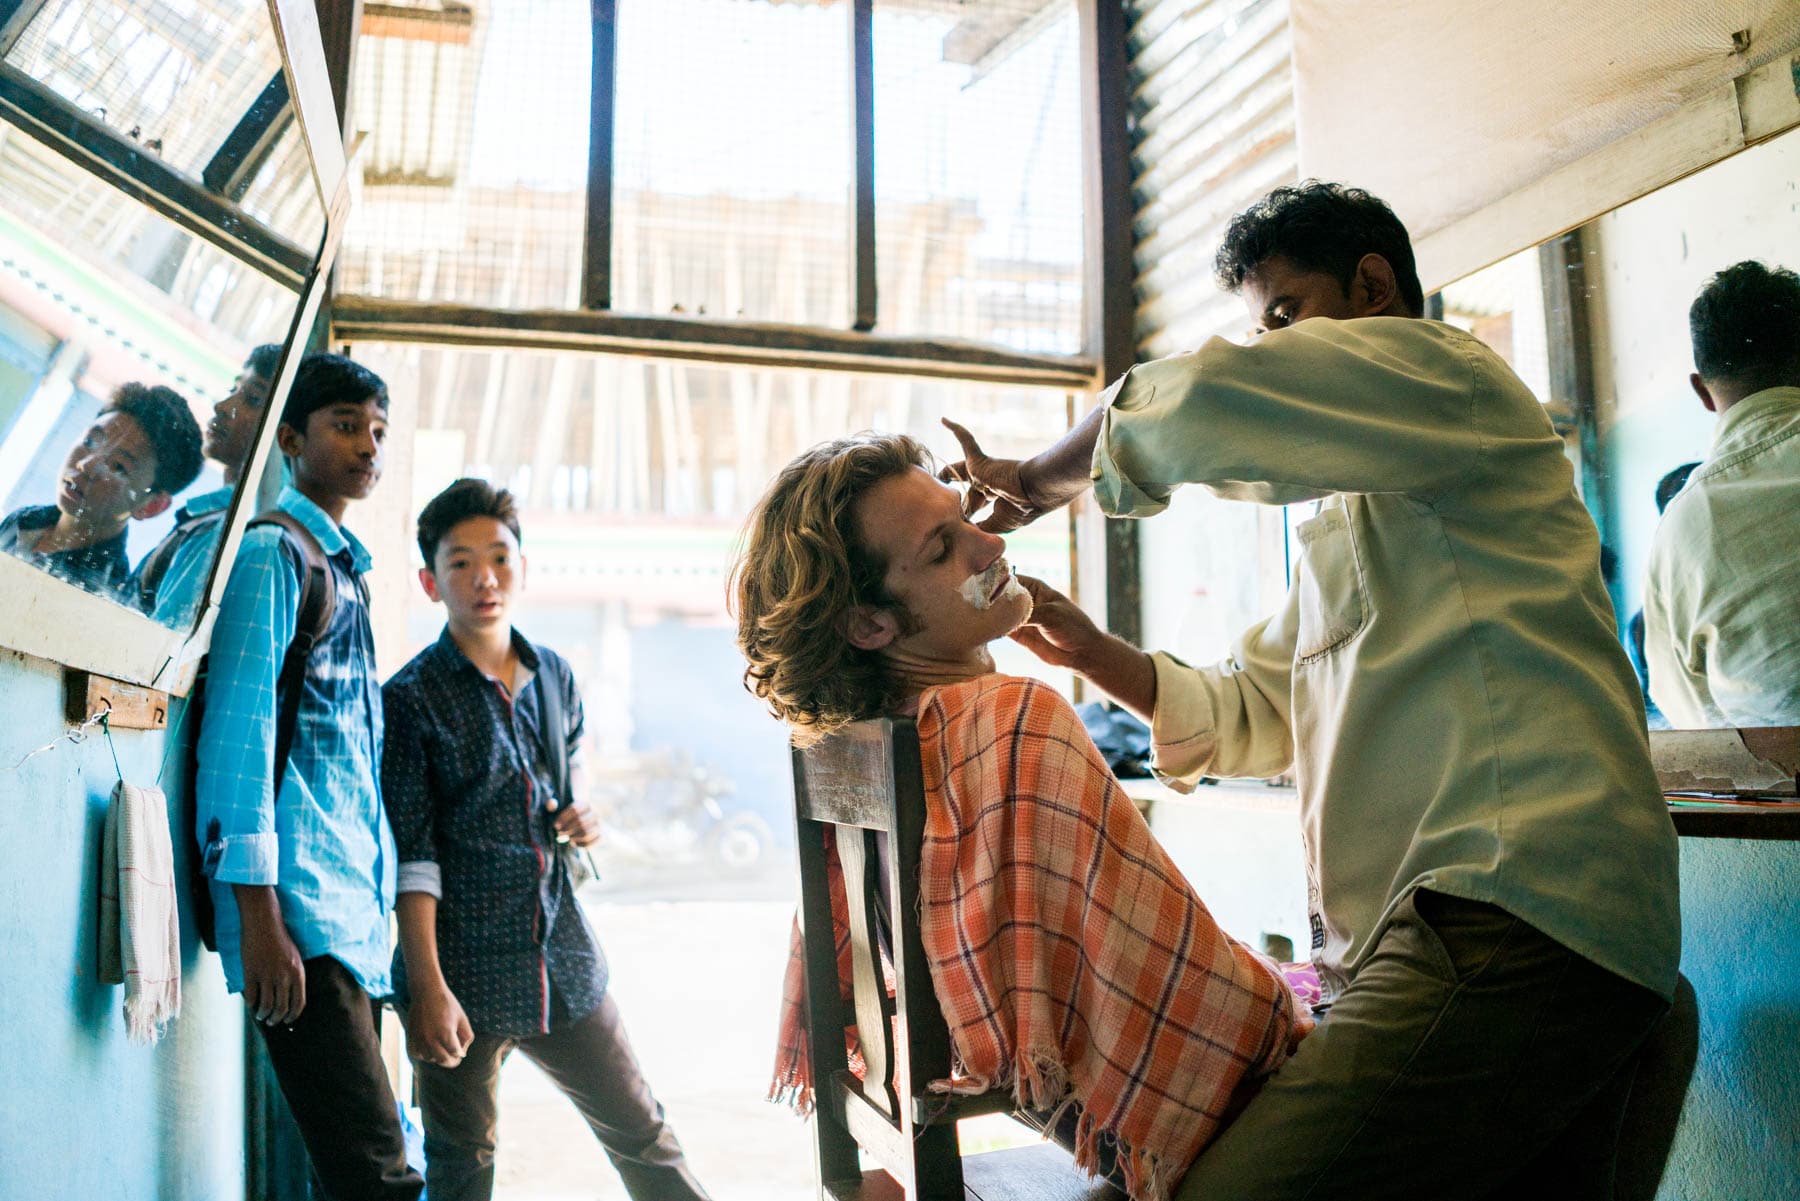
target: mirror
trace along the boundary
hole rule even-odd
[[[1689,382],[1696,368],[1688,308],[1718,272],[1747,260],[1800,272],[1800,130],[1792,130],[1617,209],[1569,235],[1443,289],[1444,318],[1471,329],[1501,352],[1540,397],[1567,441],[1583,496],[1601,531],[1605,573],[1629,655],[1638,670],[1652,728],[1800,726],[1800,418],[1800,312],[1771,318],[1770,285],[1753,286],[1719,309],[1718,337],[1740,346],[1762,345],[1755,359],[1788,363],[1757,375],[1744,407],[1709,412]]]
[[[234,495],[258,439],[305,280],[320,250],[327,220],[304,135],[296,119],[270,6],[257,0],[214,0],[174,7],[148,0],[51,0],[25,9],[0,32],[0,414],[0,549],[68,583],[182,631],[192,628],[212,572]]]

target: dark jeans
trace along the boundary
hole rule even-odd
[[[1180,1187],[1177,1201],[1257,1201],[1333,1197],[1426,1201],[1450,1198],[1533,1201],[1611,1198],[1619,1132],[1639,1048],[1668,1007],[1666,1000],[1597,966],[1497,907],[1421,890],[1405,901],[1370,957],[1316,1029],[1215,1142],[1201,1153]]]
[[[423,1116],[430,1201],[486,1201],[492,1195],[498,1112],[496,1092],[501,1066],[515,1047],[536,1063],[580,1111],[614,1165],[633,1201],[708,1201],[708,1196],[689,1168],[674,1133],[646,1083],[627,1038],[618,1007],[609,992],[595,1012],[542,1035],[514,1039],[478,1033],[461,1063],[451,1069],[414,1060],[417,1096]]]
[[[259,1026],[279,1085],[298,1126],[319,1183],[330,1201],[416,1201],[424,1185],[419,1175],[407,1167],[397,1109],[379,1049],[379,1007],[341,963],[328,955],[304,960],[306,1004],[298,1020],[290,1027]]]

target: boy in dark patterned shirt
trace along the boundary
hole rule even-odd
[[[431,501],[420,516],[421,583],[430,598],[445,605],[449,622],[440,638],[397,673],[383,689],[387,728],[381,783],[398,847],[400,948],[393,967],[424,1119],[428,1194],[436,1201],[486,1201],[493,1192],[499,1068],[515,1047],[536,1062],[581,1111],[636,1201],[703,1201],[706,1197],[638,1067],[607,983],[607,963],[576,899],[560,840],[584,847],[598,841],[598,821],[582,798],[578,750],[583,730],[582,705],[568,664],[548,648],[535,647],[511,626],[510,606],[525,575],[518,522],[511,494],[474,479],[461,479]],[[568,796],[556,796],[561,755],[568,755]]]

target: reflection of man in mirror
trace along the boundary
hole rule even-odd
[[[128,598],[163,623],[178,628],[190,625],[197,610],[223,529],[226,512],[249,459],[272,389],[282,349],[281,344],[265,344],[252,349],[229,394],[215,404],[212,417],[204,428],[204,455],[222,466],[224,486],[188,500],[177,513],[175,527],[138,563],[127,590]]]
[[[1650,729],[1668,728],[1668,723],[1650,697],[1649,671],[1645,656],[1645,627],[1644,610],[1640,607],[1631,617],[1627,626],[1626,648],[1639,681],[1646,703]],[[1674,497],[1679,494],[1691,474],[1701,464],[1696,461],[1681,464],[1664,474],[1659,480],[1654,491],[1656,509],[1660,519]]]
[[[1646,649],[1652,698],[1676,728],[1800,725],[1800,498],[1800,274],[1746,260],[1720,271],[1702,290],[1689,312],[1696,371],[1690,381],[1705,408],[1719,415],[1713,446],[1666,511],[1652,543],[1645,603]]]
[[[155,517],[168,509],[172,496],[193,482],[201,467],[201,434],[185,399],[167,387],[128,383],[122,386],[69,453],[59,479],[56,503],[20,508],[0,522],[0,547],[92,591],[116,594],[131,571],[125,550],[129,520]]]

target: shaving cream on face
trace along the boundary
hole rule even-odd
[[[990,608],[995,601],[1029,596],[1027,589],[1004,563],[997,563],[994,567],[977,575],[969,577],[960,587],[960,592],[973,608],[984,611]],[[1009,576],[1006,586],[993,601],[989,599],[996,582],[995,577],[997,572],[1005,572]]]
[[[989,594],[994,584],[991,570],[968,577],[960,587],[961,596],[976,610],[985,610],[990,608]]]

